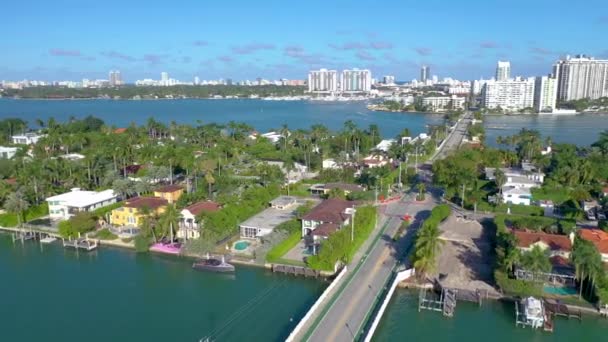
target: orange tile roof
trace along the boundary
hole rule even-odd
[[[196,216],[203,212],[214,212],[220,210],[220,204],[217,203],[212,201],[201,201],[186,207],[185,209],[186,209],[192,214]]]
[[[167,185],[165,186],[164,186],[155,190],[155,192],[164,193],[171,193],[183,189],[183,187],[178,185]]]
[[[608,254],[608,234],[602,230],[598,229],[580,229],[579,232],[580,237],[594,244],[599,252],[602,254]]]
[[[114,133],[119,134],[126,132],[127,128],[118,128],[114,130]]]
[[[150,209],[156,209],[160,207],[168,205],[168,201],[164,199],[156,197],[135,197],[126,201],[124,207],[132,208],[136,208],[140,209],[144,207],[148,207]]]
[[[530,232],[518,230],[512,230],[518,241],[517,246],[523,248],[527,248],[536,243],[542,242],[549,246],[550,249],[554,251],[559,250],[567,251],[571,251],[572,247],[572,244],[569,237],[565,235],[549,234],[542,232]]]

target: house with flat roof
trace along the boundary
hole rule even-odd
[[[590,242],[594,245],[600,254],[603,262],[608,264],[608,233],[600,229],[588,229],[584,228],[578,230],[579,235],[581,238]]]
[[[18,149],[17,147],[10,147],[0,146],[0,159],[12,159],[15,155],[17,153]]]
[[[215,212],[221,209],[220,204],[212,201],[200,201],[186,207],[182,210],[177,233],[177,237],[186,240],[200,238],[200,230],[204,224],[196,217],[205,212],[209,213],[211,212]]]
[[[537,170],[532,164],[526,163],[522,163],[522,168],[502,168],[500,169],[505,176],[505,182],[502,186],[502,202],[509,204],[519,205],[530,205],[532,200],[531,188],[541,187],[544,181],[545,174]],[[486,178],[492,181],[496,181],[496,168],[486,168],[485,170]]]
[[[264,210],[245,221],[240,224],[240,234],[241,238],[254,239],[271,233],[276,227],[282,223],[292,219],[295,217],[295,209],[304,203],[304,201],[291,196],[279,196],[270,202],[270,206]]]
[[[184,191],[184,187],[177,185],[167,185],[162,187],[155,190],[154,192],[154,196],[164,199],[168,201],[168,203],[175,203],[180,198]]]
[[[316,206],[302,218],[302,237],[312,237],[313,242],[317,243],[321,240],[329,237],[333,233],[345,225],[349,224],[353,213],[353,208],[356,202],[333,198],[324,201]]]
[[[31,132],[27,133],[18,135],[14,135],[11,137],[12,141],[13,144],[26,145],[33,145],[37,143],[41,138],[45,136],[46,135],[41,135],[37,133]]]
[[[78,188],[73,188],[70,192],[50,197],[46,199],[49,209],[49,217],[54,220],[67,220],[72,216],[79,212],[92,211],[117,202],[117,195],[111,189],[98,192],[94,191],[85,191]]]
[[[112,210],[110,218],[110,223],[119,226],[138,226],[142,224],[142,221],[145,216],[142,212],[145,208],[150,211],[150,214],[160,215],[164,212],[168,204],[168,200],[157,197],[135,197],[126,201],[122,207]]]

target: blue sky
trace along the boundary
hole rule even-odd
[[[170,1],[108,0],[87,4],[83,1],[6,1],[0,12],[2,27],[0,42],[0,79],[55,79],[107,78],[108,70],[119,69],[127,81],[143,78],[159,79],[161,70],[180,80],[191,80],[196,75],[202,79],[231,78],[235,79],[274,78],[305,78],[307,70],[321,67],[341,69],[355,67],[371,69],[375,78],[389,73],[401,80],[409,80],[418,76],[420,64],[430,64],[432,74],[468,79],[492,76],[497,59],[511,60],[513,74],[529,76],[549,73],[553,62],[561,55],[583,53],[598,57],[608,57],[608,1],[586,0],[582,11],[573,4],[568,11],[557,0],[495,1],[491,0],[447,1],[426,0],[422,1],[326,1],[176,0]]]

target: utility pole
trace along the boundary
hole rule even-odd
[[[400,190],[402,186],[402,162],[403,161],[399,160],[399,186]]]
[[[464,210],[464,203],[465,189],[465,185],[463,182],[462,189],[462,195],[461,202],[461,206]]]
[[[355,212],[356,212],[355,209],[354,204],[352,207],[351,224],[351,242],[354,242],[354,228]]]

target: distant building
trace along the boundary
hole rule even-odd
[[[383,77],[383,83],[386,85],[394,85],[395,83],[395,77],[390,75],[388,75]]]
[[[123,84],[121,73],[121,72],[117,70],[113,70],[109,72],[109,85],[112,86],[119,86]]]
[[[50,197],[46,199],[49,209],[49,218],[56,220],[66,220],[79,212],[93,211],[94,210],[117,202],[117,197],[113,190],[105,190],[100,192],[90,191],[84,191],[79,188],[73,188],[71,191],[63,194]]]
[[[198,76],[195,76],[194,79],[194,85],[198,85],[200,84],[200,80]]]
[[[182,195],[184,191],[184,188],[178,185],[168,185],[160,188],[154,191],[154,196],[161,198],[165,200],[169,203],[175,203]]]
[[[537,113],[544,112],[552,112],[556,108],[557,94],[557,79],[547,76],[543,76],[541,77],[536,77],[535,81],[534,92],[534,107]]]
[[[430,67],[426,65],[422,65],[420,75],[420,81],[424,83],[429,79],[430,71]]]
[[[484,107],[493,109],[498,108],[509,110],[520,110],[526,108],[532,108],[534,104],[534,94],[535,78],[529,78],[525,79],[519,78],[503,81],[487,81],[482,90],[482,102]]]
[[[338,88],[338,84],[337,71],[335,70],[319,69],[321,70],[310,71],[308,77],[308,82],[309,92],[325,92],[329,93],[333,92],[337,92]]]
[[[161,72],[161,85],[164,86],[168,86],[170,85],[170,81],[169,74],[166,72]]]
[[[13,144],[29,145],[33,145],[37,143],[41,138],[45,136],[46,135],[40,135],[36,133],[24,133],[26,134],[18,135],[14,135],[12,136],[12,140]]]
[[[18,149],[17,147],[10,147],[0,146],[0,159],[12,159],[16,153],[17,153]]]
[[[464,109],[465,99],[464,97],[461,97],[454,95],[450,96],[426,97],[422,99],[422,104],[433,111],[440,111],[450,109],[458,110],[459,109]]]
[[[598,60],[582,55],[571,58],[570,55],[554,64],[553,73],[558,80],[558,100],[563,101],[568,101],[586,98],[595,99],[608,96],[608,60]]]
[[[372,78],[370,70],[360,70],[355,68],[351,70],[344,70],[341,75],[340,83],[341,91],[346,92],[367,92],[371,91]]]
[[[496,77],[495,77],[497,81],[506,81],[510,79],[511,77],[511,69],[510,62],[508,61],[498,61],[497,64],[496,73]]]

